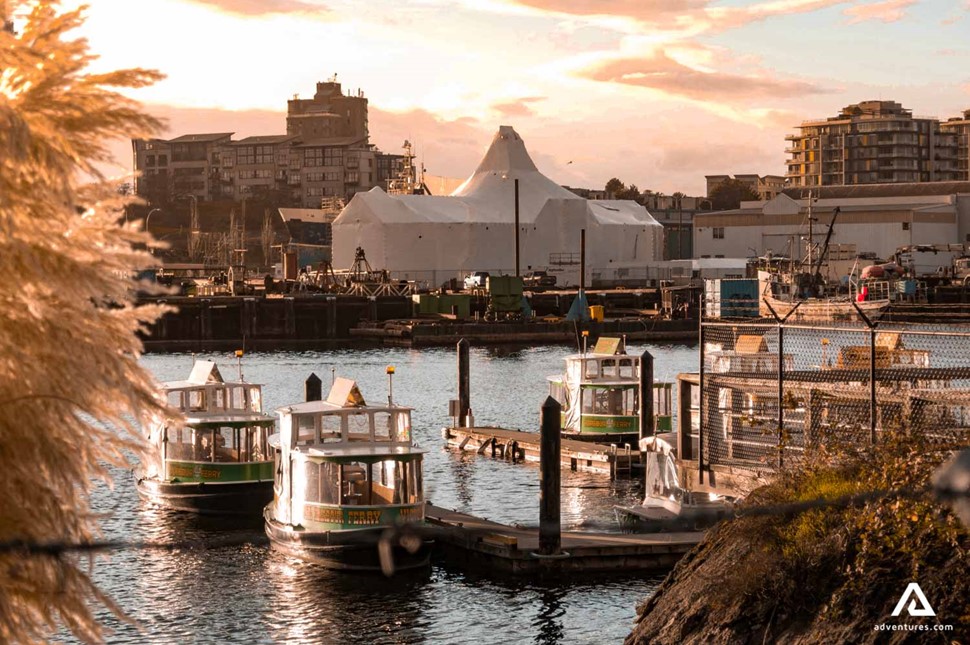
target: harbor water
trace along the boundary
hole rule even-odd
[[[93,499],[94,511],[103,514],[104,538],[132,541],[194,542],[197,546],[170,551],[126,550],[95,559],[93,580],[121,606],[133,622],[117,621],[104,611],[98,614],[110,627],[109,643],[600,643],[620,641],[632,628],[636,604],[651,594],[663,575],[641,574],[549,580],[492,579],[435,561],[429,571],[391,579],[382,576],[333,573],[269,550],[260,523],[239,524],[168,511],[139,500],[130,471],[117,470],[113,489],[99,486]],[[332,374],[356,379],[367,402],[385,401],[388,395],[387,365],[395,365],[394,402],[413,407],[414,438],[429,451],[425,463],[425,497],[437,505],[504,522],[536,526],[538,518],[538,468],[533,464],[517,465],[445,448],[440,429],[449,423],[448,400],[457,397],[455,350],[361,349],[298,353],[262,353],[247,355],[241,364],[246,380],[264,385],[264,405],[268,410],[302,400],[304,379],[314,371],[328,387]],[[569,347],[471,348],[471,405],[476,424],[537,431],[539,407],[549,392],[545,377],[561,372]],[[616,530],[612,506],[637,503],[641,494],[637,481],[610,482],[606,476],[564,471],[562,498],[563,529]],[[627,347],[632,355],[649,349],[655,359],[655,379],[672,382],[677,373],[696,370],[696,349],[683,345],[638,345]],[[148,355],[142,360],[160,381],[185,379],[192,365],[192,355]],[[227,354],[204,354],[195,358],[215,360],[226,379],[237,377],[236,359]]]

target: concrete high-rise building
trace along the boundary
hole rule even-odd
[[[952,118],[940,124],[940,130],[957,136],[956,157],[956,166],[959,180],[964,181],[970,181],[970,109],[963,111],[962,118],[958,117]]]
[[[938,118],[916,116],[896,102],[871,100],[844,107],[838,116],[805,122],[799,127],[800,133],[788,135],[785,139],[791,142],[785,153],[792,155],[787,162],[787,176],[791,187],[919,182],[954,181],[960,179],[957,164],[957,134],[942,128]]]

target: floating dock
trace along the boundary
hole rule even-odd
[[[539,556],[539,529],[510,526],[428,504],[425,509],[426,522],[442,530],[435,534],[436,548],[441,550],[449,562],[474,568],[481,567],[514,575],[546,572],[557,573],[587,573],[670,569],[703,538],[704,532],[653,533],[649,534],[565,532],[561,534],[561,555]]]
[[[443,429],[442,433],[448,445],[480,454],[503,459],[516,463],[521,461],[540,462],[540,434],[494,427],[450,427]],[[640,463],[640,454],[636,445],[601,444],[565,438],[561,440],[560,463],[573,471],[586,471],[609,474],[612,479],[621,476],[631,476]]]

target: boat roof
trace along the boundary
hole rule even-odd
[[[275,423],[275,417],[267,414],[250,412],[245,412],[237,414],[226,414],[220,411],[218,414],[206,415],[195,414],[191,415],[186,415],[186,424],[195,425],[205,424],[210,425],[239,425],[262,424],[268,425]]]
[[[333,414],[358,414],[362,412],[377,412],[410,411],[414,409],[406,406],[392,405],[372,406],[368,405],[347,407],[324,401],[310,401],[279,407],[275,411],[280,414],[310,414],[314,413]]]
[[[638,378],[633,377],[628,379],[584,379],[579,382],[580,386],[602,386],[625,385],[636,385],[640,383]],[[557,383],[561,383],[565,380],[562,375],[547,376],[548,381]]]
[[[200,360],[196,360],[188,378],[184,380],[166,382],[161,385],[165,390],[188,389],[212,385],[241,386],[251,386],[255,385],[244,381],[225,381],[214,361]]]
[[[624,354],[605,354],[592,352],[588,352],[584,354],[574,354],[566,356],[564,360],[591,359],[605,359],[628,358],[636,361],[639,357],[623,353]]]
[[[425,454],[428,450],[411,445],[395,445],[389,442],[383,444],[369,442],[359,445],[352,445],[343,444],[333,447],[322,444],[306,447],[305,452],[309,456],[330,457],[387,457]],[[299,446],[295,451],[304,452]]]

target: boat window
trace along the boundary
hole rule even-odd
[[[339,442],[341,439],[341,415],[322,415],[319,417],[320,421],[321,431],[320,438],[323,443]]]
[[[338,479],[339,475],[340,465],[332,462],[294,461],[294,487],[298,486],[300,469],[303,473],[305,501],[323,504],[340,504],[340,500]],[[297,464],[302,464],[302,467],[297,467]]]
[[[633,359],[620,359],[619,363],[618,376],[622,378],[635,378],[636,376],[634,363]]]
[[[204,461],[206,462],[213,461],[214,455],[213,447],[215,431],[214,427],[205,429],[197,429],[194,431],[193,452],[192,461]]]
[[[408,480],[408,503],[419,503],[423,501],[422,463],[420,459],[409,462],[407,466]]]
[[[402,411],[395,413],[394,417],[396,425],[396,430],[392,439],[393,440],[399,442],[411,442],[411,428],[410,411]]]
[[[589,388],[584,390],[583,397],[583,414],[618,415],[635,415],[636,388]]]
[[[169,428],[167,431],[168,444],[166,449],[167,459],[174,460],[192,460],[195,458],[193,453],[194,447],[193,431],[189,428]]]
[[[315,441],[315,416],[311,414],[298,414],[293,416],[296,424],[297,434],[297,442],[301,445],[312,445]]]
[[[230,388],[231,394],[231,407],[235,410],[242,410],[246,409],[245,391],[243,387],[237,387],[239,386]]]
[[[206,410],[206,390],[198,389],[196,390],[192,390],[188,392],[189,397],[188,408],[191,411],[202,411]]]
[[[613,359],[604,359],[601,363],[601,373],[604,378],[616,376],[616,361]]]
[[[376,412],[374,415],[374,428],[375,432],[374,439],[377,441],[390,441],[396,433],[396,428],[394,427],[395,419],[393,413],[387,412]]]
[[[265,459],[262,455],[265,453],[262,446],[261,439],[264,435],[262,426],[249,426],[237,429],[238,437],[238,461],[242,462],[255,461],[261,461]]]
[[[342,504],[347,505],[357,505],[366,504],[370,496],[368,489],[368,472],[369,468],[367,464],[352,462],[339,465],[342,470],[341,476],[342,488]]]
[[[184,409],[183,392],[179,391],[170,391],[167,395],[167,402],[169,407],[180,409]]]
[[[593,379],[599,376],[598,360],[592,359],[584,361],[584,379]]]
[[[348,416],[348,433],[347,437],[349,441],[367,441],[370,437],[370,433],[371,415],[366,413],[352,414]]]
[[[213,400],[213,405],[214,409],[221,410],[226,409],[226,392],[224,388],[216,388],[212,390]]]
[[[219,462],[236,462],[238,459],[238,429],[229,427],[223,427],[218,429],[215,435],[215,450],[214,461]]]
[[[259,386],[253,386],[249,388],[249,409],[252,411],[257,412],[262,410],[261,395],[261,390]]]

